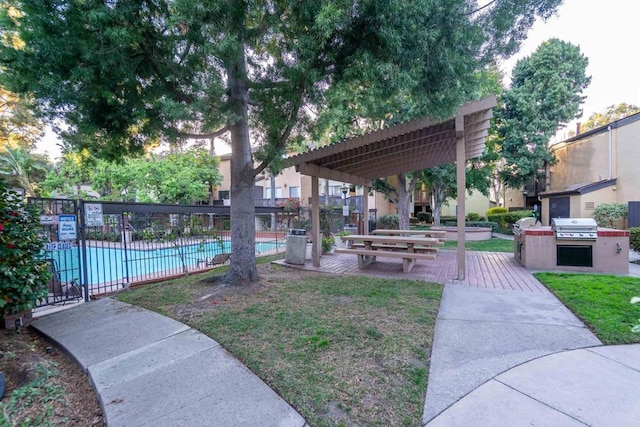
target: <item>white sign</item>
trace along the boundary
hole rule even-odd
[[[77,230],[76,215],[59,215],[58,222],[58,240],[62,241],[69,240],[77,240]]]
[[[58,216],[56,215],[40,215],[39,219],[41,225],[53,225],[58,224]]]
[[[52,251],[69,250],[73,247],[72,243],[68,242],[52,242],[45,244],[45,247],[44,247],[46,251]]]
[[[84,207],[85,209],[85,225],[92,227],[103,226],[103,211],[102,204],[96,203],[85,203]]]
[[[349,206],[346,205],[342,207],[343,215],[344,216],[349,216]]]

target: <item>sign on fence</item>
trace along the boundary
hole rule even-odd
[[[98,203],[84,203],[85,213],[85,224],[90,227],[103,226],[103,211],[102,204]]]
[[[45,247],[44,247],[46,251],[54,251],[69,250],[73,248],[73,247],[72,243],[68,242],[52,242],[45,244]]]
[[[58,216],[56,215],[40,215],[39,219],[41,225],[54,225],[58,224]]]
[[[67,214],[63,215],[58,215],[58,240],[62,241],[69,240],[77,240],[77,228],[76,215]]]

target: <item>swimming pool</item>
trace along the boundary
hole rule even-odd
[[[179,274],[185,270],[192,271],[199,270],[206,267],[206,262],[218,254],[231,252],[231,243],[227,241],[220,241],[150,249],[129,249],[87,246],[87,285],[92,285],[110,283],[129,283],[163,277],[163,275]],[[51,252],[47,251],[45,257],[56,259],[59,268],[62,282],[67,282],[78,277],[83,282],[81,270],[82,260],[78,261],[78,247],[73,247],[69,249]],[[285,241],[256,242],[256,254],[272,252],[284,247]]]

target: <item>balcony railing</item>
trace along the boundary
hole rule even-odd
[[[271,199],[255,198],[255,207],[270,207]],[[275,206],[281,206],[287,201],[293,199],[299,200],[299,198],[275,198]],[[223,206],[229,204],[229,199],[223,199],[225,200],[219,199],[221,200],[214,200],[213,203],[214,206]]]

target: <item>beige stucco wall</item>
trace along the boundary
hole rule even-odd
[[[230,169],[230,155],[225,155],[220,157],[220,162],[218,167],[220,173],[222,177],[222,183],[217,186],[216,190],[214,190],[214,198],[219,200],[218,193],[220,191],[230,191],[230,185],[231,181],[230,178],[231,174]]]
[[[472,213],[476,213],[483,217],[491,206],[489,198],[477,190],[473,190],[470,196],[468,192],[465,192],[465,210],[466,214]],[[442,206],[442,216],[456,216],[457,199],[448,199],[448,204]]]
[[[616,188],[616,201],[621,202],[636,201],[640,201],[640,121],[638,121],[622,127],[615,131],[614,157],[617,161],[614,164],[614,177],[618,178]]]
[[[570,186],[604,180],[609,178],[609,131],[605,129],[597,134],[576,141],[556,144],[551,148],[558,159],[558,163],[551,167],[551,191],[561,191]],[[640,186],[636,184],[640,181],[640,120],[611,130],[611,178],[617,178],[617,182],[614,197],[606,196],[607,202],[626,202],[634,200],[640,200]]]
[[[514,207],[522,208],[524,201],[524,197],[521,189],[517,189],[507,188],[505,191],[504,207],[508,209]]]

